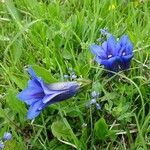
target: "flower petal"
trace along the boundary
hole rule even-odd
[[[116,54],[116,41],[115,37],[111,35],[107,40],[107,56],[110,55],[116,56],[117,52]]]
[[[118,43],[120,45],[119,56],[121,56],[124,51],[126,55],[132,54],[133,52],[133,45],[129,39],[127,35],[123,35]]]
[[[49,95],[46,95],[42,100],[43,103],[45,104],[51,101],[51,99],[52,99],[58,95],[59,93],[57,91],[57,93]]]
[[[91,45],[90,48],[91,52],[95,55],[98,56],[103,59],[107,58],[107,56],[105,52],[102,48],[101,46],[97,45]]]
[[[28,82],[28,86],[29,88],[33,88],[37,90],[42,90],[41,82],[40,84],[38,80],[38,83],[36,79],[32,79],[34,80],[29,80]]]
[[[106,54],[107,48],[107,41],[104,41],[102,44],[102,47],[104,50]]]
[[[133,44],[129,41],[126,46],[126,54],[128,55],[133,53]]]
[[[28,72],[32,78],[37,78],[36,74],[32,68],[33,67],[29,67],[28,70]]]
[[[12,138],[12,134],[8,132],[5,132],[3,136],[3,141],[7,141],[11,139]]]
[[[121,46],[122,46],[126,45],[129,40],[128,36],[127,35],[124,35],[120,38],[119,42]]]
[[[75,82],[70,82],[66,84],[72,84],[74,85],[69,86],[67,90],[67,88],[62,90],[63,91],[56,91],[55,94],[50,95],[46,95],[43,99],[44,100],[42,100],[44,104],[49,103],[47,104],[51,104],[62,101],[63,100],[65,100],[75,95],[79,89],[79,85],[78,84],[74,84],[74,83]],[[55,83],[54,85],[53,83],[53,87],[55,85],[59,85]],[[61,84],[60,82],[59,84]],[[65,84],[64,82],[63,84]]]
[[[49,89],[55,91],[61,91],[69,89],[72,87],[75,88],[79,88],[79,84],[76,82],[57,82],[59,83],[55,83],[48,85],[48,87]]]
[[[96,62],[100,64],[101,64],[102,59],[97,56],[96,55],[95,60]],[[106,58],[106,60],[107,60],[107,59]]]
[[[105,69],[116,72],[120,71],[119,70],[119,58],[117,57],[113,57],[107,60],[101,60],[101,64],[104,65]]]
[[[132,54],[130,55],[129,55],[121,57],[121,65],[120,65],[122,70],[126,70],[130,68],[131,59],[133,58],[133,54]]]
[[[58,102],[68,99],[76,94],[77,92],[77,91],[73,89],[71,90],[67,90],[64,92],[60,92],[62,93],[58,94],[50,100],[50,103],[53,104],[57,102]]]
[[[67,99],[75,95],[77,91],[78,90],[76,90],[73,88],[70,89],[65,91],[58,92],[60,93],[57,92],[56,94],[48,95],[45,96],[42,101],[42,102],[45,104],[38,109],[41,110],[48,106],[49,105],[62,101]]]
[[[26,102],[29,106],[30,105],[36,101],[42,98],[44,95],[42,88],[37,85],[34,81],[35,80],[29,80],[28,83],[28,87],[19,93],[17,97],[22,101]]]
[[[41,107],[45,105],[41,102],[43,101],[38,101],[36,102],[30,106],[27,116],[28,119],[33,119],[39,115],[41,111],[41,110],[38,109]]]

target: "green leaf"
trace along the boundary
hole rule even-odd
[[[5,144],[4,150],[15,150],[16,144],[16,142],[12,140],[8,140],[10,141],[6,141]]]
[[[18,114],[19,116],[20,122],[23,123],[24,123],[26,114],[26,109],[24,103],[23,103],[19,100],[18,100],[16,95],[18,95],[15,93],[17,92],[11,89],[8,91],[7,97],[5,98],[7,98],[7,102],[9,106],[11,109],[12,110],[13,110],[14,115]]]
[[[109,133],[108,126],[106,123],[104,118],[99,119],[95,124],[94,127],[94,132],[97,138],[103,140],[105,140],[107,137]]]
[[[26,78],[22,78],[11,74],[10,75],[11,80],[15,82],[15,83],[20,89],[24,89],[26,87],[27,79]]]
[[[70,52],[66,50],[65,49],[62,53],[63,57],[66,59],[72,59],[72,56]]]
[[[94,82],[93,85],[92,90],[100,93],[102,85],[98,82]]]
[[[133,116],[133,113],[125,113],[121,115],[118,117],[118,120],[127,120]]]
[[[14,2],[12,1],[14,0],[6,0],[5,2],[8,10],[10,14],[15,21],[18,25],[20,27],[22,27],[20,17],[16,7],[15,6]]]
[[[50,83],[57,82],[57,78],[56,80],[50,73],[50,71],[49,71],[44,68],[37,65],[33,65],[32,67],[33,69],[40,78],[41,76],[44,80],[45,81],[48,83]]]
[[[5,125],[10,123],[10,120],[13,120],[13,116],[14,115],[10,114],[10,109],[9,108],[5,109],[0,108],[0,129]]]
[[[56,121],[55,123],[54,121],[51,127],[52,132],[55,137],[59,139],[65,139],[63,140],[71,139],[70,129],[68,128],[67,127],[64,123],[60,121]]]

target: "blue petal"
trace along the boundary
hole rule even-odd
[[[106,53],[107,49],[107,42],[106,41],[102,43],[102,47]]]
[[[107,58],[107,56],[105,52],[102,48],[101,46],[97,45],[91,45],[90,48],[91,52],[95,55],[101,57],[103,59]]]
[[[35,79],[31,80],[28,81],[28,86],[29,88],[33,88],[38,90],[42,90],[42,87],[40,82]]]
[[[134,53],[133,52],[133,45],[129,39],[127,35],[123,35],[125,36],[122,36],[119,42],[117,43],[118,55],[121,56],[123,55],[124,52],[126,56],[127,55]]]
[[[127,35],[123,35],[120,39],[119,44],[120,42],[121,47],[122,46],[126,45],[129,40],[128,36]]]
[[[3,149],[5,145],[4,146],[4,142],[0,141],[0,149]]]
[[[44,95],[43,91],[39,90],[39,91],[36,89],[31,88],[27,88],[25,89],[18,94],[18,98],[23,101],[25,101],[31,99],[42,98]]]
[[[55,91],[61,91],[69,89],[72,87],[78,87],[78,89],[80,85],[76,82],[57,82],[59,83],[55,83],[51,84],[48,86],[50,90]]]
[[[110,55],[116,56],[117,52],[116,54],[116,41],[115,37],[111,35],[108,39],[107,42],[107,56]]]
[[[41,82],[43,81],[40,77],[36,76],[36,74],[32,68],[33,67],[29,67],[28,69],[28,73],[29,73],[31,77],[38,86],[41,86]]]
[[[45,104],[51,101],[51,99],[52,99],[58,95],[59,93],[57,91],[57,93],[49,95],[46,95],[42,100],[43,103]]]
[[[96,62],[100,64],[101,64],[102,59],[97,56],[96,55],[95,60]],[[103,59],[106,60],[108,59]]]
[[[49,101],[52,105],[53,104],[64,100],[68,99],[76,94],[77,91],[75,90],[68,90],[64,92],[57,95]]]
[[[120,71],[119,70],[119,58],[117,57],[113,57],[107,60],[101,60],[101,64],[104,65],[105,69],[116,72]]]
[[[131,59],[133,58],[133,54],[132,54],[130,55],[129,55],[121,57],[121,65],[120,65],[122,70],[126,70],[130,68]]]
[[[45,95],[54,94],[56,92],[53,90],[49,88],[51,87],[48,87],[52,84],[49,85],[47,84],[43,81],[41,81],[41,85],[43,90],[45,94]]]
[[[25,89],[19,93],[17,97],[22,101],[26,102],[29,106],[30,105],[36,101],[42,98],[44,95],[43,89],[37,85],[34,81],[35,80],[29,80],[28,83],[28,88]]]
[[[44,106],[45,105],[41,102],[43,101],[38,101],[34,103],[34,104],[30,106],[27,117],[29,119],[33,119],[38,116],[41,112],[41,110],[39,110],[39,108]]]
[[[32,68],[33,67],[29,67],[28,70],[28,72],[32,78],[37,78],[36,74]]]
[[[72,85],[69,87],[69,88],[62,91],[56,91],[56,93],[51,95],[47,95],[43,98],[42,102],[45,104],[38,109],[41,110],[48,106],[49,105],[65,100],[75,95],[79,89],[79,85],[78,84],[74,84],[74,82],[69,82],[68,84]],[[60,85],[64,84],[63,82],[61,83],[57,83],[60,84],[62,84]],[[57,84],[56,82],[55,84],[51,85],[53,86]]]
[[[126,54],[128,55],[133,53],[133,44],[129,41],[126,46]]]
[[[12,134],[8,132],[5,132],[3,136],[3,141],[7,141],[11,139],[12,138]]]
[[[60,92],[56,91],[58,92],[54,94],[49,96],[50,97],[46,96],[43,100],[45,104],[47,102],[48,105],[51,104],[65,100],[73,96],[78,92],[79,88],[79,84],[77,84],[73,82],[68,82],[66,85],[66,86],[69,85],[67,88],[63,89],[63,91],[58,91]],[[66,83],[61,83],[64,84]]]

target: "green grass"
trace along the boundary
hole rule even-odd
[[[13,136],[12,140],[6,143],[5,149],[10,150],[38,149],[51,150],[66,150],[70,149],[93,150],[106,149],[111,150],[115,149],[124,150],[129,149],[146,150],[150,148],[150,53],[150,40],[149,36],[150,32],[150,11],[149,2],[146,0],[142,3],[136,1],[128,2],[124,0],[120,1],[110,0],[42,0],[6,0],[0,3],[0,61],[0,138],[5,131],[11,131]],[[63,102],[47,107],[33,122],[26,120],[27,106],[16,98],[17,93],[22,89],[26,87],[29,77],[25,69],[30,65],[33,65],[46,82],[63,81],[63,74],[68,74],[68,68],[73,68],[78,77],[92,80],[92,86],[82,92],[75,97]],[[89,50],[89,45],[95,42],[101,36],[99,30],[106,27],[114,35],[119,38],[122,34],[128,34],[134,45],[134,58],[130,70],[126,75],[122,72],[110,78],[105,73],[106,71],[100,66],[92,61],[93,57]],[[90,108],[85,108],[90,99],[90,93],[94,90],[99,91],[101,96],[97,101],[101,104],[102,110],[96,110],[94,106]]]

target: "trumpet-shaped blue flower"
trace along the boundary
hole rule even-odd
[[[22,101],[27,103],[30,106],[27,117],[29,119],[33,119],[39,115],[44,108],[51,104],[62,101],[71,97],[75,95],[78,91],[80,86],[79,83],[75,82],[61,82],[49,84],[46,84],[40,77],[36,76],[35,72],[30,67],[28,71],[31,76],[31,80],[28,81],[28,87],[22,91],[18,94],[18,98]]]
[[[95,44],[91,45],[90,49],[93,54],[95,55],[95,59],[99,64],[103,65],[105,69],[112,71],[117,72],[121,70],[124,70],[129,69],[131,60],[133,56],[133,46],[128,37],[129,36],[122,36],[120,40],[117,42],[114,36],[110,35],[107,40],[102,43],[102,45],[97,45]]]

